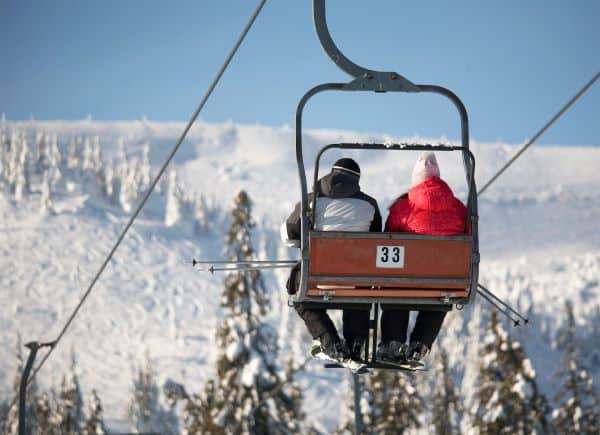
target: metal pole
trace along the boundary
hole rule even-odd
[[[29,342],[24,346],[31,350],[21,377],[19,395],[19,407],[18,411],[19,415],[18,424],[18,431],[19,435],[26,435],[26,401],[27,383],[29,376],[32,367],[39,347],[39,343],[34,341],[35,342]]]
[[[355,435],[361,435],[363,432],[363,425],[362,414],[360,408],[360,394],[361,392],[359,379],[359,375],[355,373],[352,373],[354,385],[354,400],[355,422]]]

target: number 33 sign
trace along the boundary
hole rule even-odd
[[[405,251],[403,246],[385,246],[377,245],[376,266],[378,268],[404,268],[404,259]]]

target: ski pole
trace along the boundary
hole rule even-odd
[[[211,273],[218,271],[251,271],[267,269],[289,268],[291,265],[268,265],[252,266],[250,265],[246,266],[242,265],[239,267],[212,267],[212,266],[207,269],[199,269],[202,271],[208,271]]]
[[[498,305],[488,296],[485,293],[478,290],[478,293],[486,300],[514,323],[514,326],[518,326],[520,325],[520,321],[511,317],[510,313],[506,310]]]
[[[200,260],[192,259],[191,264],[194,266],[198,264],[295,264],[300,260],[250,260],[246,261],[240,260],[213,260],[215,261],[207,260]]]
[[[479,283],[478,282],[478,287],[484,291],[489,296],[493,298],[504,306],[520,318],[527,324],[529,320],[523,316],[509,305],[499,298],[493,293],[485,287]]]

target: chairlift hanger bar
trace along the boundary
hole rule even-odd
[[[383,72],[371,70],[358,65],[348,59],[338,48],[335,44],[329,32],[326,20],[325,0],[314,0],[313,5],[313,18],[316,32],[319,40],[323,48],[327,54],[338,67],[356,79],[348,86],[362,90],[372,90],[378,92],[394,91],[411,92],[419,92],[420,88],[396,72]]]

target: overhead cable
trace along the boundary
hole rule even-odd
[[[582,87],[559,111],[511,158],[483,187],[479,190],[478,195],[481,195],[518,157],[531,145],[559,118],[593,85],[600,76],[600,71],[595,76]]]

